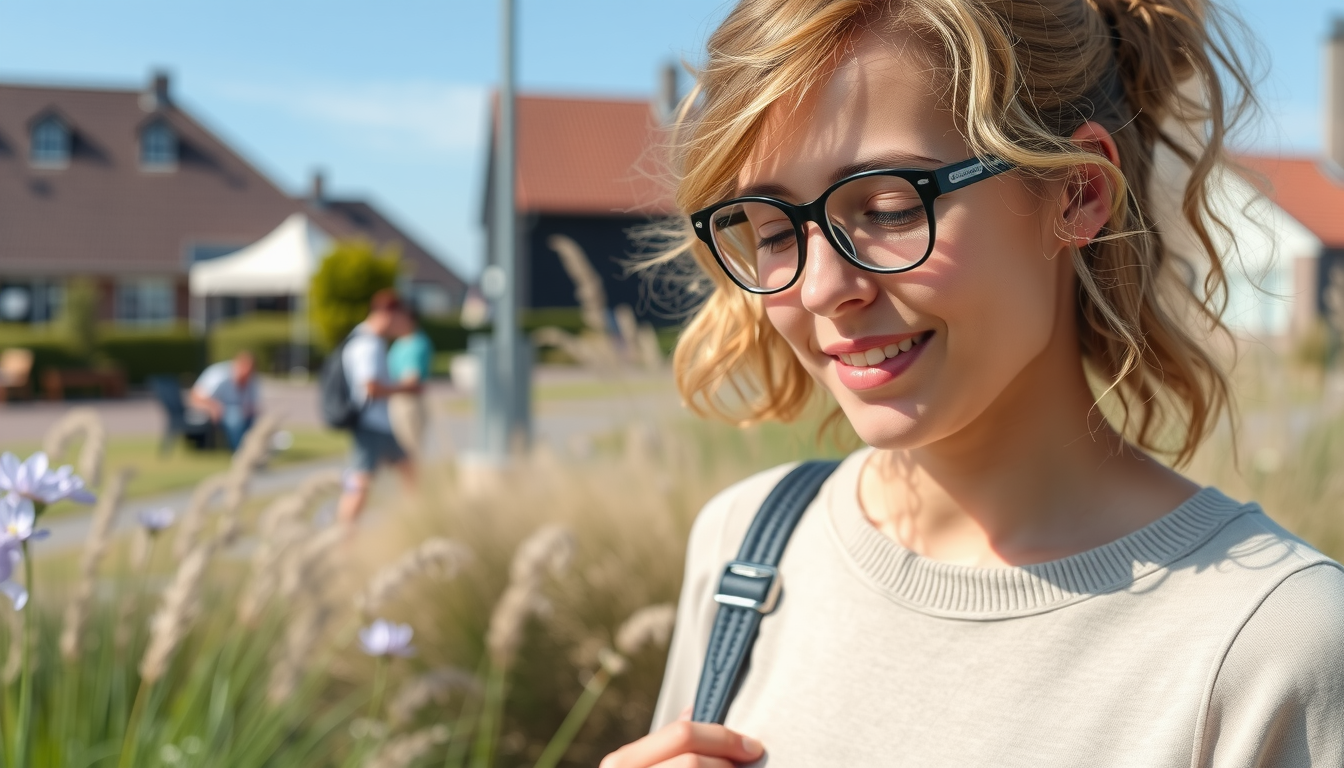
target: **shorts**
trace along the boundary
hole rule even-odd
[[[357,426],[352,432],[354,442],[352,456],[352,469],[358,472],[371,473],[381,464],[394,464],[405,460],[406,454],[392,434]]]

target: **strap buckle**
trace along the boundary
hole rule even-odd
[[[770,566],[742,561],[732,561],[727,564],[721,578],[718,591],[713,597],[716,603],[754,610],[763,615],[772,612],[776,606],[782,587],[782,581],[777,569]]]

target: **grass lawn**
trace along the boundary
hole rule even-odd
[[[127,498],[137,498],[190,488],[207,476],[227,469],[232,455],[226,451],[189,451],[183,443],[167,456],[159,455],[159,440],[157,435],[109,438],[104,468],[105,476],[122,468],[134,468],[136,472],[127,489]],[[277,452],[272,462],[275,467],[301,463],[343,454],[349,450],[349,438],[342,432],[327,430],[292,430],[293,444],[288,450]],[[41,447],[36,444],[0,445],[0,450],[13,452],[22,459]],[[52,506],[45,515],[58,515],[82,508],[72,504],[62,503]],[[62,458],[62,463],[74,463],[78,453],[77,447]]]

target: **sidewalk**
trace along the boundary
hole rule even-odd
[[[679,410],[679,402],[667,393],[646,393],[616,399],[606,398],[577,399],[539,403],[533,421],[534,441],[560,453],[569,452],[575,445],[634,421],[656,421]],[[426,439],[425,455],[429,461],[445,461],[475,443],[475,413],[469,408],[451,409],[452,401],[465,397],[446,387],[431,389],[436,406]],[[340,457],[256,473],[248,492],[253,499],[273,496],[293,488],[306,476],[315,471],[347,465],[347,458]],[[51,531],[51,537],[40,544],[41,549],[50,552],[76,549],[84,545],[91,521],[89,512],[55,518],[42,525]],[[191,488],[123,502],[118,511],[114,531],[119,533],[135,528],[140,510],[169,507],[181,513],[190,499]],[[303,423],[294,417],[302,405],[308,404],[313,417],[306,426],[318,427],[314,387],[283,384],[264,388],[263,395],[278,406],[288,402],[290,415],[281,428],[291,428]],[[9,440],[8,412],[0,411],[5,418],[0,435]],[[584,377],[569,376],[558,380],[582,382]],[[157,402],[143,403],[158,411]],[[129,401],[109,405],[128,406]]]

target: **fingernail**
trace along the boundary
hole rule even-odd
[[[763,752],[763,745],[757,740],[747,736],[742,736],[742,747],[747,753],[755,755]]]

